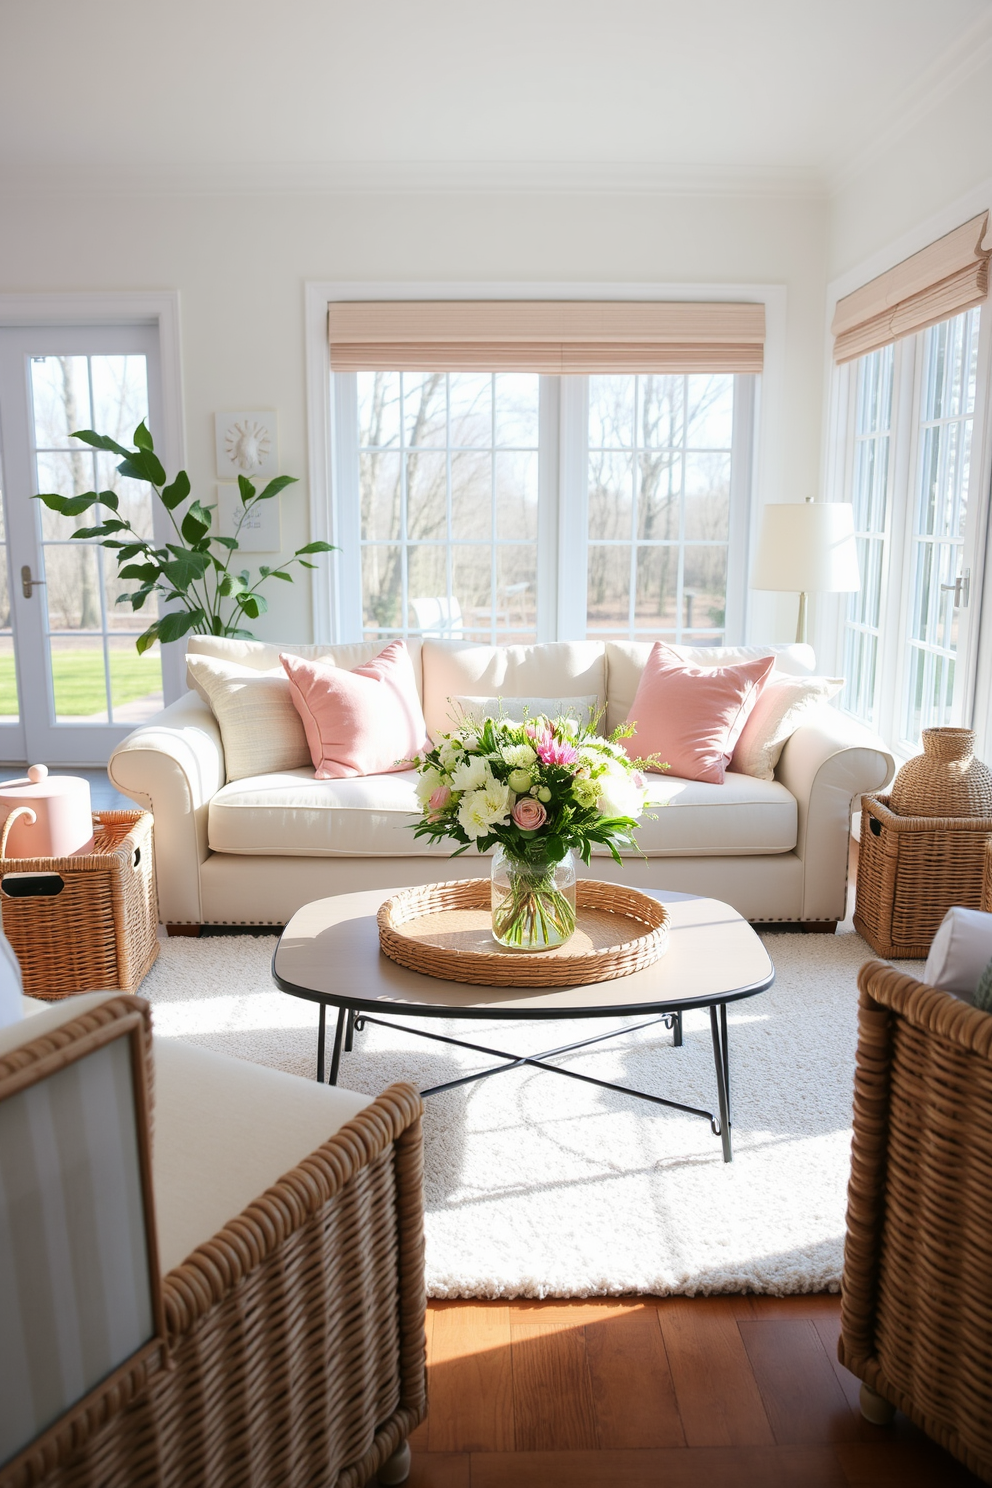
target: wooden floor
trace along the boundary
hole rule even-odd
[[[858,1383],[836,1360],[840,1300],[832,1295],[778,1299],[738,1296],[599,1302],[432,1303],[428,1312],[429,1416],[411,1440],[414,1456],[408,1488],[704,1488],[957,1488],[979,1483],[900,1415],[891,1429],[871,1427],[859,1416]]]

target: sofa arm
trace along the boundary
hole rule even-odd
[[[207,818],[210,799],[225,782],[225,761],[219,728],[207,705],[192,691],[127,736],[114,751],[107,766],[110,779],[119,790],[153,813],[155,854],[160,918],[165,923],[202,921],[198,867],[208,857]]]
[[[798,812],[796,853],[804,862],[803,920],[843,920],[846,910],[846,887],[852,801],[862,793],[882,789],[891,778],[896,762],[880,738],[868,729],[831,707],[817,709],[786,743],[775,776],[797,800]]]

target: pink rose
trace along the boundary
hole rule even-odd
[[[522,831],[533,831],[539,829],[547,821],[547,813],[544,806],[540,802],[529,796],[524,796],[517,800],[512,810],[512,818],[514,822]]]
[[[646,787],[646,779],[642,772],[638,770],[633,772],[631,777],[632,783],[636,789],[641,790]]]
[[[444,809],[447,805],[451,796],[451,792],[448,786],[443,785],[434,790],[429,799],[429,805],[432,811],[438,812]]]

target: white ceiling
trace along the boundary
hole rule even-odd
[[[235,185],[563,184],[720,186],[734,179],[755,189],[823,190],[857,165],[859,154],[902,128],[992,51],[992,0],[673,0],[240,0],[0,0],[0,172],[9,180],[147,173],[157,178],[206,176]]]

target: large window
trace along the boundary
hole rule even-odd
[[[976,500],[972,477],[980,368],[988,357],[978,354],[988,335],[977,307],[859,359],[840,371],[848,406],[847,495],[854,505],[863,588],[848,600],[843,623],[844,710],[879,729],[902,754],[916,752],[923,729],[967,720],[977,638],[977,561],[982,500]]]
[[[750,373],[559,376],[515,373],[338,372],[334,379],[338,537],[346,551],[361,551],[361,565],[340,568],[341,638],[425,635],[509,643],[589,636],[670,640],[685,644],[715,644],[742,636],[746,530],[754,388]]]

